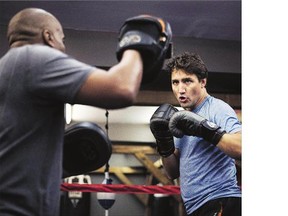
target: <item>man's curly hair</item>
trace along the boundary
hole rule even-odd
[[[182,54],[180,54],[172,58],[167,61],[166,67],[169,73],[170,73],[174,70],[183,70],[188,73],[191,74],[195,74],[198,78],[200,80],[208,77],[208,71],[204,63],[198,54],[189,52],[185,52]]]

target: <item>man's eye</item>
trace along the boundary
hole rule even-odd
[[[174,85],[176,85],[180,82],[176,81],[172,81],[173,86]]]
[[[191,83],[193,81],[189,79],[188,79],[183,81],[186,83],[187,85],[187,83]]]

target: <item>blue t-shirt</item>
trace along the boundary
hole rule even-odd
[[[64,119],[64,104],[69,103],[73,104],[75,96],[81,86],[93,69],[93,67],[82,63],[53,48],[41,45],[28,45],[10,49],[0,60],[0,216],[56,216],[59,214],[60,192],[60,188],[62,173],[62,156],[64,128],[65,124]]]
[[[193,136],[185,136],[182,138],[175,138],[175,147],[179,149],[180,153],[180,178],[181,194],[187,213],[190,214],[200,207],[205,203],[210,200],[222,197],[241,197],[241,192],[237,183],[235,161],[224,153],[219,149],[202,138]],[[210,96],[208,96],[193,112],[205,118],[226,130],[227,133],[235,133],[241,131],[241,125],[234,110],[229,105],[223,101]]]

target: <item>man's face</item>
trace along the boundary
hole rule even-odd
[[[206,83],[206,79],[199,81],[196,75],[187,73],[185,71],[181,70],[173,70],[171,76],[171,83],[173,92],[181,107],[185,109],[190,110],[192,109],[202,101],[203,96],[206,91],[205,87]]]

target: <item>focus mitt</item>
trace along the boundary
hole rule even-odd
[[[167,54],[168,54],[169,46],[171,46],[172,34],[171,28],[169,23],[160,18],[148,15],[140,15],[127,19],[120,29],[119,37],[119,41],[116,53],[118,61],[120,61],[122,57],[124,51],[128,49],[133,49],[139,51],[141,55],[143,62],[143,74],[142,83],[147,83],[152,81],[157,78],[162,68],[165,59]]]

